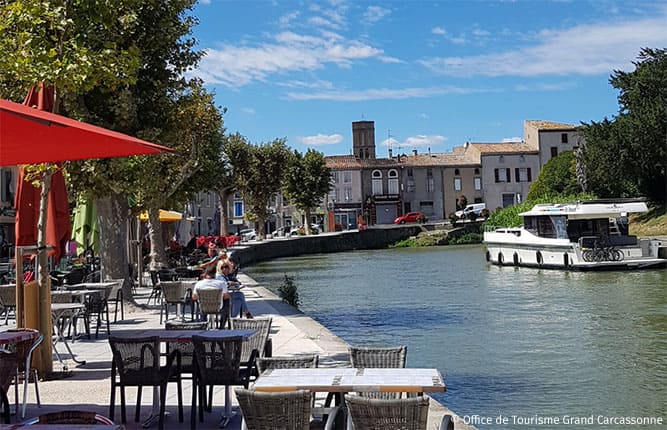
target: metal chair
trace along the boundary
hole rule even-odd
[[[191,415],[191,428],[196,428],[197,406],[197,398],[199,398],[199,421],[203,423],[203,415],[206,392],[206,388],[210,387],[209,393],[208,410],[212,408],[212,388],[217,385],[226,387],[225,411],[231,411],[231,400],[229,394],[229,386],[239,385],[248,388],[250,381],[250,376],[258,351],[253,351],[247,366],[242,366],[241,362],[243,337],[238,336],[221,339],[215,339],[194,335],[192,339],[194,347],[195,371],[193,381]],[[223,419],[223,427],[231,417],[227,413]]]
[[[108,282],[116,282],[115,286],[112,286],[107,298],[107,304],[114,303],[114,323],[117,322],[117,316],[119,308],[120,307],[121,320],[124,320],[123,287],[126,279],[109,279]]]
[[[31,332],[36,334],[36,338],[23,341],[19,341],[10,347],[17,354],[17,369],[15,379],[15,401],[18,414],[18,389],[22,375],[23,379],[23,398],[21,412],[21,418],[25,418],[27,405],[28,387],[31,375],[34,383],[37,406],[41,406],[38,383],[38,374],[37,369],[32,367],[32,355],[34,350],[40,345],[43,340],[43,334],[37,330],[29,328],[21,328],[17,329],[12,329],[7,331],[14,332]]]
[[[178,391],[179,421],[183,423],[182,389],[180,375],[181,353],[177,350],[171,351],[167,358],[165,366],[160,366],[160,339],[156,336],[141,338],[124,338],[110,337],[109,341],[113,356],[111,372],[111,384],[110,417],[114,417],[116,387],[120,387],[121,403],[121,423],[126,424],[125,387],[130,386],[137,386],[137,403],[135,413],[135,422],[139,420],[140,414],[142,386],[159,387],[160,394],[159,429],[164,429],[164,422],[167,382],[176,382]]]
[[[110,419],[94,412],[86,411],[59,411],[40,415],[40,416],[30,419],[20,424],[19,427],[38,425],[57,425],[72,424],[95,425],[105,425],[109,426],[114,425],[114,422]]]
[[[154,299],[154,304],[157,304],[158,299],[161,295],[160,281],[161,281],[159,276],[158,271],[152,270],[149,272],[152,286],[152,290],[150,294],[146,303],[147,307],[150,303],[151,299]]]
[[[428,416],[429,398],[424,396],[400,399],[377,399],[347,394],[345,400],[354,428],[366,430],[384,430],[389,429],[412,430],[426,430]]]
[[[276,430],[309,430],[311,423],[311,392],[307,390],[299,390],[291,392],[275,393],[266,393],[237,388],[235,393],[243,415],[243,422],[242,429],[257,430],[271,429]],[[333,429],[334,419],[330,418],[326,423],[325,430]],[[332,413],[330,417],[335,417],[336,413]]]
[[[234,318],[232,321],[232,329],[237,330],[254,330],[257,332],[246,340],[243,345],[243,350],[241,360],[242,365],[248,365],[253,351],[258,351],[258,357],[264,357],[265,353],[265,348],[269,338],[272,320],[271,318],[238,319]],[[253,368],[252,375],[255,379],[259,374],[259,370],[256,365]]]
[[[352,367],[359,368],[402,368],[406,367],[407,346],[398,346],[396,347],[349,347],[350,361]],[[373,393],[359,393],[360,396],[381,399],[395,399],[401,397],[401,393]]]
[[[0,307],[5,317],[5,325],[7,325],[10,311],[16,311],[16,290],[15,286],[0,286]]]
[[[111,336],[108,306],[108,296],[111,290],[112,289],[108,288],[89,295],[84,303],[85,306],[83,315],[85,327],[85,329],[88,339],[91,339],[90,330],[90,325],[92,317],[95,317],[96,328],[95,329],[95,338],[97,339],[99,335],[99,329],[104,321],[106,324],[106,328],[107,336]]]

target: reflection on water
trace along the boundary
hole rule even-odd
[[[482,248],[477,246],[363,251],[282,259],[247,268],[246,273],[275,291],[286,273],[295,277],[303,310],[349,343],[371,345],[408,344],[408,366],[438,367],[445,376],[448,389],[439,399],[460,415],[561,417],[590,415],[667,417],[665,409],[667,368],[667,270],[628,272],[569,272],[490,266],[485,263]],[[479,428],[528,428],[520,425],[494,425]],[[563,425],[540,425],[540,429],[559,428]],[[624,426],[603,425],[595,428],[620,428]]]

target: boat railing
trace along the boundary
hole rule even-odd
[[[514,233],[520,230],[521,228],[520,226],[516,226],[512,227],[501,226],[485,225],[484,228],[484,232],[499,232]]]

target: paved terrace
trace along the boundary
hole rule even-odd
[[[68,359],[69,375],[61,379],[40,382],[39,387],[42,406],[37,408],[33,385],[29,387],[27,418],[48,412],[67,409],[95,411],[107,417],[109,411],[110,391],[110,360],[111,354],[106,334],[101,334],[96,341],[93,333],[92,340],[84,338],[71,344],[72,350],[79,360],[86,360],[86,365],[78,365]],[[272,317],[273,356],[301,353],[317,353],[320,358],[320,366],[348,366],[347,344],[320,324],[294,308],[284,303],[272,293],[244,275],[240,275],[250,310],[255,317]],[[125,320],[110,324],[112,330],[159,328],[159,308],[153,305],[148,309],[133,308],[125,310]],[[169,384],[167,392],[167,409],[170,413],[165,422],[166,429],[189,429],[191,385],[187,379],[183,384],[184,412],[184,422],[179,424],[177,416],[177,400],[175,384]],[[198,424],[198,428],[205,429],[217,428],[221,412],[224,408],[224,387],[216,387],[213,400],[213,412],[204,414],[205,422]],[[133,421],[136,398],[136,388],[126,388],[128,429],[142,429],[141,424]],[[437,429],[442,416],[453,413],[433,400],[430,407],[428,429]],[[152,388],[143,389],[141,416],[143,420],[150,415],[152,408]],[[140,304],[145,303],[150,292],[150,288],[142,288],[135,297]],[[237,415],[226,428],[232,430],[241,429],[241,417]],[[114,422],[120,423],[120,396],[117,392]],[[457,420],[456,429],[470,429],[462,421]],[[54,363],[54,371],[63,370],[57,359]],[[57,349],[67,357],[65,347],[60,343]],[[13,402],[13,387],[10,387],[9,398]],[[23,421],[16,416],[12,416],[12,422]],[[9,326],[1,326],[0,331],[12,326],[11,320]],[[233,405],[237,411],[237,404],[234,398]]]

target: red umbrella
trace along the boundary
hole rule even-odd
[[[27,106],[0,99],[0,166],[28,164],[97,158],[121,157],[133,155],[155,154],[175,151],[172,149],[120,133],[78,121],[39,109],[39,103],[32,103]],[[38,105],[38,110],[30,107]],[[38,92],[45,93],[45,89]]]
[[[53,247],[50,253],[56,262],[60,260],[65,250],[66,243],[71,235],[71,228],[69,216],[69,207],[65,182],[61,169],[57,169],[52,175],[49,196],[46,232],[46,242]],[[40,208],[40,189],[25,181],[26,170],[21,166],[19,173],[15,203],[16,215],[16,222],[15,229],[17,246],[29,246],[37,243],[38,235],[37,227]],[[42,82],[38,88],[32,86],[25,100],[23,105],[34,106],[41,111],[49,111],[53,109],[53,87],[44,87]]]

